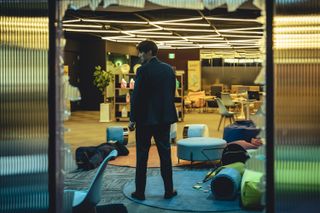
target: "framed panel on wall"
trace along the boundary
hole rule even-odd
[[[199,60],[189,60],[188,63],[188,90],[197,91],[201,90],[201,61]]]

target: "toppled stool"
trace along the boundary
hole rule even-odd
[[[224,200],[232,200],[236,198],[239,190],[240,188],[241,179],[241,175],[239,171],[233,168],[223,168],[218,174],[214,176],[211,183],[211,187],[212,193],[215,198],[215,199]]]
[[[182,139],[177,142],[177,151],[178,163],[180,159],[187,160],[191,161],[191,165],[193,161],[207,161],[220,160],[223,150],[224,149],[226,145],[226,141],[222,139],[217,138],[203,137],[191,137],[193,138],[188,138]]]
[[[183,129],[183,138],[200,137],[208,137],[209,135],[209,133],[208,126],[204,124],[187,124],[189,125],[185,125]]]
[[[128,129],[127,127],[117,126],[111,126],[113,127],[108,127],[106,130],[106,141],[118,141],[124,145],[127,145],[128,143],[128,136],[129,134]]]

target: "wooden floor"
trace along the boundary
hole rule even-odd
[[[89,146],[98,145],[106,141],[106,128],[110,126],[127,126],[128,122],[115,122],[103,123],[99,122],[99,111],[76,111],[78,112],[73,112],[69,119],[70,120],[65,121],[65,127],[67,130],[64,135],[65,143],[70,143],[73,153],[77,147],[84,146]],[[178,122],[177,129],[177,140],[182,139],[182,135],[183,127],[187,124],[207,124],[209,128],[209,136],[212,137],[221,138],[223,133],[223,128],[221,127],[219,132],[217,131],[218,123],[221,116],[217,113],[203,113],[193,112],[185,115],[184,122]],[[129,132],[129,141],[128,146],[135,146],[135,132]],[[226,125],[229,123],[226,121]]]

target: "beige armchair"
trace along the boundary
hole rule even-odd
[[[205,91],[199,91],[195,92],[193,91],[189,91],[187,95],[186,97],[185,95],[185,104],[191,104],[191,107],[194,108],[201,108],[205,106]]]

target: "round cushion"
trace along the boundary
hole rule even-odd
[[[193,138],[188,138],[182,139],[177,142],[177,154],[179,159],[194,161],[201,161],[216,160],[221,159],[222,152],[226,145],[226,141],[222,139],[217,138],[203,137],[191,137]]]
[[[183,138],[200,137],[208,137],[209,133],[208,126],[204,124],[187,124],[189,125],[185,125],[183,131]]]
[[[113,141],[118,141],[123,144],[126,145],[127,145],[128,141],[128,129],[127,127],[119,126],[111,126],[106,129],[106,142]]]

